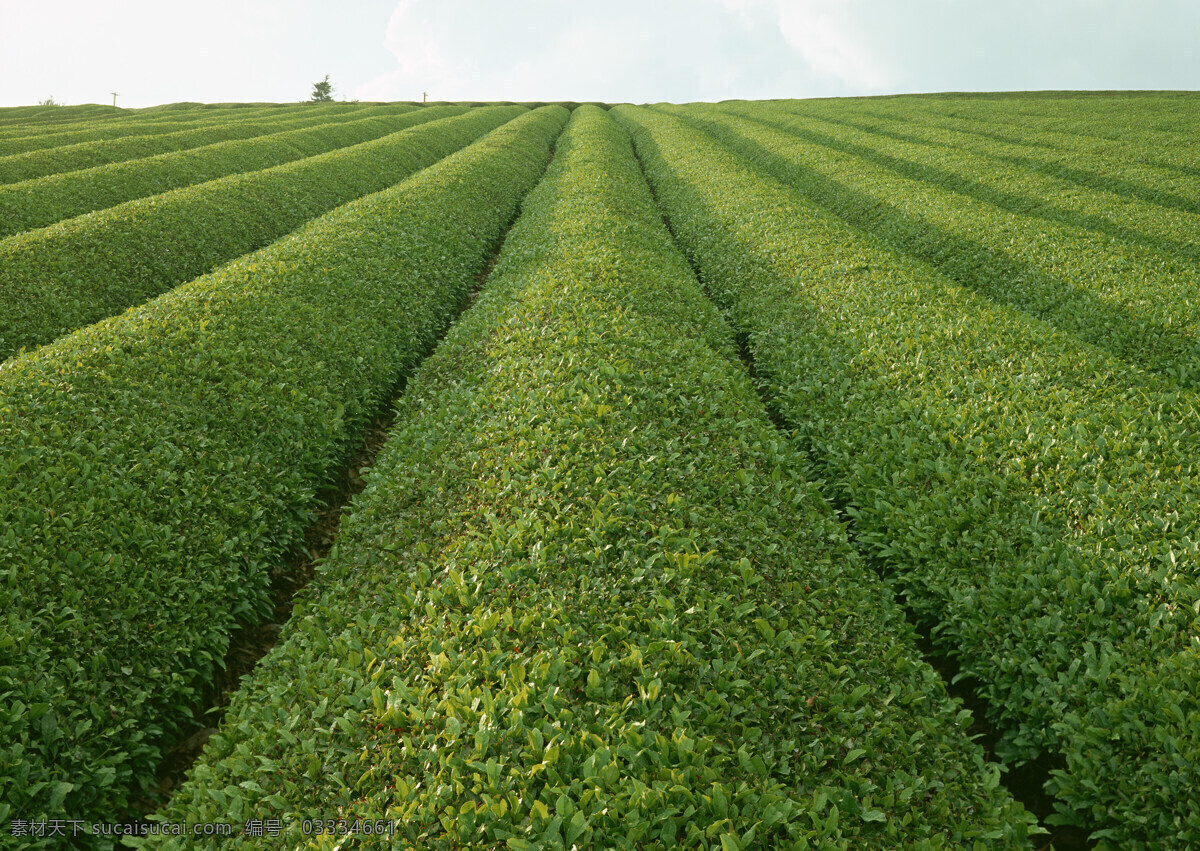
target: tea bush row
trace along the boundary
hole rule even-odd
[[[63,334],[147,300],[238,255],[262,247],[319,214],[368,193],[378,191],[445,156],[520,113],[521,107],[503,107],[470,111],[452,107],[442,114],[449,115],[384,137],[260,171],[239,174],[132,201],[0,241],[0,358],[46,343]]]
[[[20,130],[0,136],[0,157],[37,150],[66,146],[87,142],[115,140],[126,137],[149,136],[201,129],[209,126],[246,121],[257,121],[271,115],[271,111],[255,110],[248,112],[227,111],[199,116],[145,117],[123,117],[110,121],[100,121],[77,124],[61,129],[55,128],[19,135]],[[274,113],[294,116],[302,114],[301,107],[288,107],[286,112],[278,111]]]
[[[84,105],[44,107],[40,105],[32,106],[7,107],[0,109],[0,126],[17,126],[66,123],[85,121],[104,120],[125,114],[125,110],[99,104],[84,104]]]
[[[231,120],[204,127],[156,135],[144,135],[80,143],[8,155],[0,157],[0,183],[11,183],[118,162],[122,162],[231,140],[251,138],[271,133],[326,123],[338,119],[343,113],[327,109],[305,110],[297,108],[250,120]],[[412,111],[405,107],[379,108],[378,114]],[[366,113],[356,110],[344,116],[348,121],[363,117]]]
[[[1200,248],[1183,242],[1179,222],[1172,236],[1124,225],[1115,220],[1055,209],[1040,195],[1018,196],[989,187],[989,178],[957,176],[940,167],[942,186],[930,182],[934,169],[917,169],[875,148],[804,129],[804,122],[780,117],[778,112],[763,108],[757,113],[779,130],[733,117],[719,117],[707,109],[690,112],[718,134],[736,133],[761,167],[799,189],[819,205],[900,252],[933,265],[958,282],[1001,304],[1010,304],[1119,357],[1192,387],[1200,388],[1200,340],[1194,330],[1200,320],[1193,284]]]
[[[1124,217],[1132,213],[1153,226],[1152,212],[1128,201],[1132,198],[1169,209],[1195,210],[1200,182],[1200,169],[1187,169],[1183,163],[1170,163],[1159,144],[1132,139],[1088,143],[1077,137],[1048,135],[1024,126],[1016,129],[982,115],[959,124],[911,120],[917,116],[903,111],[887,112],[877,109],[847,108],[845,104],[818,106],[813,102],[814,108],[794,111],[877,136],[923,147],[927,161],[947,165],[937,154],[983,158],[980,169],[966,175],[990,176],[997,166],[1014,166],[1019,171],[1004,171],[1015,176],[1024,171],[1024,179],[1036,179],[1050,189],[1055,204],[1093,206],[1092,190],[1102,194],[1096,195],[1094,208],[1099,214]],[[1007,129],[1013,134],[1008,139],[998,135]],[[1087,127],[1095,124],[1080,118],[1078,123]],[[1037,211],[1037,202],[1029,204],[1030,211]]]
[[[727,147],[676,117],[620,106],[614,113],[631,127],[664,211],[715,298],[746,337],[758,377],[852,521],[856,543],[888,576],[977,688],[1001,734],[997,752],[1007,761],[1051,757],[1063,765],[1048,785],[1061,802],[1057,818],[1092,828],[1108,848],[1187,846],[1200,842],[1200,703],[1200,670],[1195,666],[1200,609],[1194,506],[1200,501],[1200,437],[1192,423],[1198,412],[1195,394],[1117,360],[1015,310],[995,305],[817,208],[804,194],[756,169],[753,145]]]
[[[566,111],[509,108],[475,114],[443,130],[448,137],[514,119],[468,147],[381,193],[345,205],[271,245],[137,308],[0,365],[0,608],[6,623],[0,643],[0,820],[54,818],[108,822],[127,820],[134,798],[152,795],[155,766],[224,655],[235,623],[267,614],[269,576],[311,520],[316,494],[355,445],[391,388],[423,357],[473,284],[527,192],[541,175]]]
[[[71,118],[63,110],[64,120],[54,121],[49,118],[57,113],[47,110],[31,114],[27,121],[6,121],[0,116],[0,139],[50,134],[82,129],[115,128],[130,124],[142,124],[151,128],[166,122],[190,122],[194,125],[215,121],[227,121],[242,118],[264,118],[272,115],[299,114],[305,106],[317,106],[310,104],[249,104],[207,105],[182,103],[130,110],[121,109],[109,115],[87,119]],[[341,104],[346,113],[365,108],[362,104],[349,105]],[[326,103],[322,108],[331,112],[338,107]],[[36,120],[39,116],[44,120]]]
[[[578,107],[543,183],[530,196],[480,299],[416,373],[399,405],[396,425],[331,555],[277,646],[236,697],[225,724],[161,817],[174,821],[278,819],[291,833],[256,840],[264,846],[305,843],[304,819],[395,820],[396,836],[357,836],[356,847],[485,848],[1024,847],[1031,824],[965,733],[964,716],[914,649],[912,633],[881,584],[852,552],[827,503],[800,474],[800,458],[773,427],[738,357],[734,340],[665,229],[624,133],[600,108]]]
[[[0,238],[129,201],[220,178],[231,174],[257,171],[367,141],[428,121],[457,113],[451,108],[431,108],[390,115],[382,115],[328,123],[239,140],[226,141],[177,152],[117,163],[0,186]]]

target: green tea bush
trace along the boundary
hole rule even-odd
[[[341,207],[271,245],[133,310],[0,365],[0,695],[0,820],[62,818],[109,822],[129,814],[132,799],[150,792],[155,766],[225,652],[234,623],[266,612],[269,574],[309,524],[316,493],[355,445],[391,388],[424,356],[474,283],[526,193],[542,173],[566,111],[508,108],[441,125],[450,148],[490,124],[514,119],[477,142],[389,189]]]
[[[1193,213],[1200,204],[1200,170],[1168,161],[1160,143],[1127,136],[1120,141],[1106,140],[1089,144],[1079,138],[1039,132],[1026,124],[1014,129],[1011,138],[997,138],[994,131],[1004,126],[982,114],[962,123],[948,124],[931,120],[916,120],[920,114],[908,100],[908,109],[885,112],[878,109],[848,108],[844,105],[794,111],[837,125],[868,133],[863,139],[873,145],[886,139],[904,143],[904,149],[922,161],[950,167],[962,175],[1024,182],[1030,191],[1045,193],[1057,205],[1091,211],[1098,215],[1133,219],[1150,228],[1175,225],[1174,216],[1155,216],[1154,206]],[[1157,104],[1152,102],[1134,111],[1144,123],[1149,121]],[[1094,127],[1096,122],[1086,112],[1075,119],[1079,126]],[[956,160],[962,161],[970,171],[958,171]],[[1027,205],[1028,211],[1039,212],[1037,202]],[[1172,135],[1177,139],[1185,136],[1177,132]]]
[[[748,147],[727,147],[679,119],[646,109],[618,107],[614,111],[630,128],[666,215],[712,293],[747,341],[759,379],[852,522],[856,543],[889,577],[978,689],[1002,735],[997,752],[1008,761],[1051,756],[1063,764],[1048,786],[1061,800],[1056,819],[1091,828],[1103,847],[1187,847],[1200,843],[1200,703],[1200,668],[1195,664],[1200,616],[1194,507],[1200,500],[1196,396],[1172,383],[1123,363],[1013,309],[998,306],[845,225],[794,189],[759,172]]]
[[[143,135],[84,142],[0,156],[0,183],[11,183],[113,163],[127,161],[232,140],[253,138],[261,135],[331,122],[342,116],[342,112],[323,107],[308,109],[296,107],[259,117],[246,118],[237,113],[207,126],[156,135]],[[343,116],[347,120],[361,118],[365,113],[355,110]],[[381,110],[381,114],[410,111],[402,106]]]
[[[20,129],[0,135],[0,156],[4,156],[95,141],[107,141],[136,136],[150,136],[202,129],[219,124],[261,120],[273,113],[294,116],[301,114],[298,108],[288,108],[287,112],[255,110],[248,113],[229,110],[214,114],[162,117],[123,116],[109,121],[93,121],[21,134]]]
[[[31,348],[148,299],[208,271],[220,263],[263,246],[338,205],[386,187],[458,149],[523,111],[519,106],[467,111],[452,107],[449,118],[429,122],[370,141],[260,171],[234,175],[126,203],[0,241],[0,359],[24,347]]]
[[[0,238],[136,199],[236,174],[261,170],[371,140],[431,120],[457,114],[454,110],[436,108],[329,123],[264,135],[246,140],[232,140],[180,151],[4,185],[0,185]]]
[[[85,105],[46,107],[41,105],[14,107],[7,107],[0,109],[0,126],[21,126],[102,120],[127,115],[127,110],[96,104]]]
[[[813,127],[812,122],[759,105],[739,108],[780,129],[703,109],[687,112],[715,133],[738,135],[740,149],[774,176],[802,190],[815,203],[900,252],[933,265],[958,283],[976,290],[999,304],[1010,304],[1126,361],[1172,378],[1187,387],[1200,388],[1200,306],[1195,303],[1195,273],[1200,253],[1194,238],[1199,220],[1191,211],[1154,207],[1134,215],[1141,202],[1125,203],[1123,216],[1107,212],[1115,205],[1111,197],[1079,210],[1053,204],[1053,196],[1044,185],[1015,187],[976,162],[968,174],[956,174],[940,164],[953,158],[943,150],[935,167],[900,157],[841,131],[834,135]],[[1068,194],[1075,199],[1083,193],[1077,187]]]
[[[159,816],[174,821],[274,819],[286,834],[243,841],[265,847],[335,844],[338,836],[311,837],[311,818],[394,825],[396,835],[355,836],[355,847],[484,848],[1027,847],[1032,819],[998,785],[999,775],[965,733],[965,717],[915,650],[911,631],[881,583],[852,552],[828,505],[800,473],[801,459],[771,424],[725,324],[671,241],[623,131],[598,107],[577,107],[545,180],[530,196],[480,299],[415,374],[398,407],[397,423],[327,562],[286,627],[283,640],[249,679],[186,784]]]

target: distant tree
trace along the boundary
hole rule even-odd
[[[329,79],[328,73],[323,80],[314,83],[310,102],[329,102],[333,100],[332,94],[333,90],[333,86]]]
[[[54,100],[53,95],[47,98],[38,102],[38,106],[59,106],[60,104]]]

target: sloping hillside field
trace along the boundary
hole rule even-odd
[[[675,105],[479,104],[175,105],[169,108],[21,107],[0,114],[0,848],[964,848],[1192,848],[1200,846],[1200,140],[1200,95],[1169,93],[1042,93]]]

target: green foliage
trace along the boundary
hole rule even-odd
[[[359,107],[338,104],[317,108],[295,106],[273,109],[260,114],[243,110],[232,110],[205,120],[185,122],[184,129],[172,130],[158,121],[142,121],[134,124],[132,118],[124,118],[118,127],[98,129],[94,122],[87,122],[88,130],[48,136],[7,140],[8,147],[17,151],[0,156],[0,183],[10,183],[117,162],[121,162],[236,139],[243,139],[331,121],[344,113],[352,118]],[[405,111],[404,107],[395,107],[394,111]]]
[[[124,115],[109,120],[74,122],[64,125],[48,126],[33,134],[26,124],[9,131],[0,131],[0,157],[99,140],[114,140],[131,137],[172,133],[227,123],[232,117],[231,113],[210,115],[178,117]],[[257,111],[243,117],[263,119],[269,115],[269,111]]]
[[[74,106],[64,106],[54,110],[47,110],[39,106],[32,106],[0,108],[0,130],[12,127],[21,128],[23,133],[28,133],[27,128],[55,124],[62,124],[70,122],[102,120],[116,116],[127,115],[130,111],[109,106],[93,104]]]
[[[990,301],[927,265],[892,253],[883,240],[858,233],[829,202],[836,188],[809,167],[803,141],[702,109],[678,111],[724,139],[725,145],[680,120],[645,109],[618,107],[613,112],[631,127],[664,211],[712,293],[747,340],[759,379],[824,478],[832,497],[852,518],[856,544],[889,575],[915,612],[934,628],[935,641],[973,678],[1003,735],[997,750],[1010,761],[1050,755],[1066,764],[1049,785],[1060,800],[1059,820],[1092,828],[1102,847],[1189,847],[1200,843],[1200,703],[1200,668],[1195,663],[1200,616],[1195,508],[1200,502],[1198,399],[1174,381],[1139,370],[1007,306]],[[906,205],[898,193],[886,203]]]
[[[128,201],[227,176],[264,169],[367,141],[427,121],[453,114],[453,110],[421,110],[382,108],[349,113],[348,119],[258,136],[248,140],[231,140],[191,149],[0,186],[0,238]]]
[[[577,108],[542,184],[529,196],[482,296],[410,381],[392,434],[342,529],[338,545],[270,654],[235,699],[224,726],[162,816],[172,820],[278,818],[291,823],[291,835],[259,844],[304,844],[303,820],[318,812],[349,820],[395,819],[398,837],[361,841],[362,846],[439,848],[860,847],[1026,847],[1031,819],[1004,793],[930,667],[918,661],[909,628],[877,578],[852,552],[828,505],[800,475],[801,459],[772,427],[725,325],[664,228],[624,132],[599,109]]]
[[[1001,163],[939,144],[934,152],[906,143],[898,143],[763,105],[736,107],[737,114],[755,119],[751,122],[707,110],[692,110],[694,117],[714,120],[714,132],[747,132],[755,160],[774,175],[802,189],[813,201],[898,251],[934,265],[959,284],[975,289],[995,302],[1012,305],[1117,356],[1193,388],[1200,386],[1200,341],[1192,330],[1200,325],[1200,305],[1195,304],[1194,274],[1200,255],[1195,238],[1200,202],[1112,176],[1107,165],[1094,173],[1078,167],[1065,171],[1073,180],[1040,176],[1025,164]],[[771,134],[759,121],[783,131]]]
[[[148,792],[163,741],[189,714],[199,689],[222,658],[235,620],[263,615],[270,571],[310,521],[316,492],[353,445],[389,390],[428,350],[473,283],[527,191],[543,171],[553,139],[567,120],[564,110],[508,108],[441,123],[443,149],[457,148],[488,126],[515,120],[390,189],[340,207],[270,246],[119,316],[0,365],[0,608],[6,623],[0,643],[0,807],[11,817],[126,821],[134,797]],[[428,156],[439,142],[431,138],[421,151]]]
[[[0,358],[25,347],[31,348],[148,299],[212,269],[215,265],[264,245],[333,207],[386,187],[458,149],[524,110],[516,106],[466,112],[462,107],[441,108],[442,118],[378,138],[264,170],[234,175],[123,204],[0,241]]]
[[[1008,119],[975,109],[967,120],[948,120],[908,102],[905,114],[881,108],[883,103],[857,109],[819,110],[813,114],[821,120],[873,134],[876,143],[888,139],[905,143],[908,154],[942,152],[941,166],[952,166],[959,157],[972,157],[979,165],[973,176],[990,181],[994,177],[1015,188],[1021,185],[1047,193],[1054,206],[1140,223],[1173,225],[1169,219],[1154,222],[1154,209],[1121,203],[1128,198],[1170,208],[1193,208],[1200,175],[1186,167],[1187,136],[1175,129],[1167,135],[1151,130],[1165,118],[1163,101],[1156,100],[1134,109],[1127,100],[1126,117],[1138,127],[1119,126],[1112,115],[1101,121],[1086,113],[1079,115],[1056,107],[1054,115],[1072,119],[1069,132],[1047,130],[1028,115]],[[1119,131],[1119,137],[1092,135],[1111,127]],[[1017,131],[1010,126],[1014,119],[1022,123]],[[920,156],[922,161],[933,162],[934,157]],[[1026,208],[1037,213],[1036,204]]]
[[[989,705],[1004,760],[1052,759],[1059,821],[1087,827],[1102,849],[1200,846],[1200,572],[1195,221],[1200,209],[1193,95],[1023,94],[612,108],[635,142],[662,207],[653,202],[622,130],[597,109],[580,105],[544,183],[528,199],[485,294],[412,380],[394,432],[329,561],[165,817],[211,821],[322,815],[397,820],[400,838],[360,844],[448,847],[988,847],[1027,844],[1031,824],[984,761],[872,567],[881,571]],[[100,105],[0,108],[0,231],[59,224],[0,240],[0,358],[141,303],[0,366],[0,827],[14,818],[126,819],[226,646],[232,624],[264,613],[268,573],[310,520],[315,497],[391,387],[415,368],[462,300],[544,165],[567,113],[502,107],[180,104],[138,111]],[[181,287],[181,283],[278,238],[275,244]],[[850,516],[851,544],[821,496]],[[735,360],[740,346],[753,357],[755,386]],[[770,427],[759,393],[791,434]],[[689,260],[724,315],[702,296]],[[662,226],[667,214],[686,261]]]
[[[313,84],[313,90],[310,99],[310,103],[330,102],[333,100],[332,95],[333,87],[328,74],[324,78],[324,79]]]

